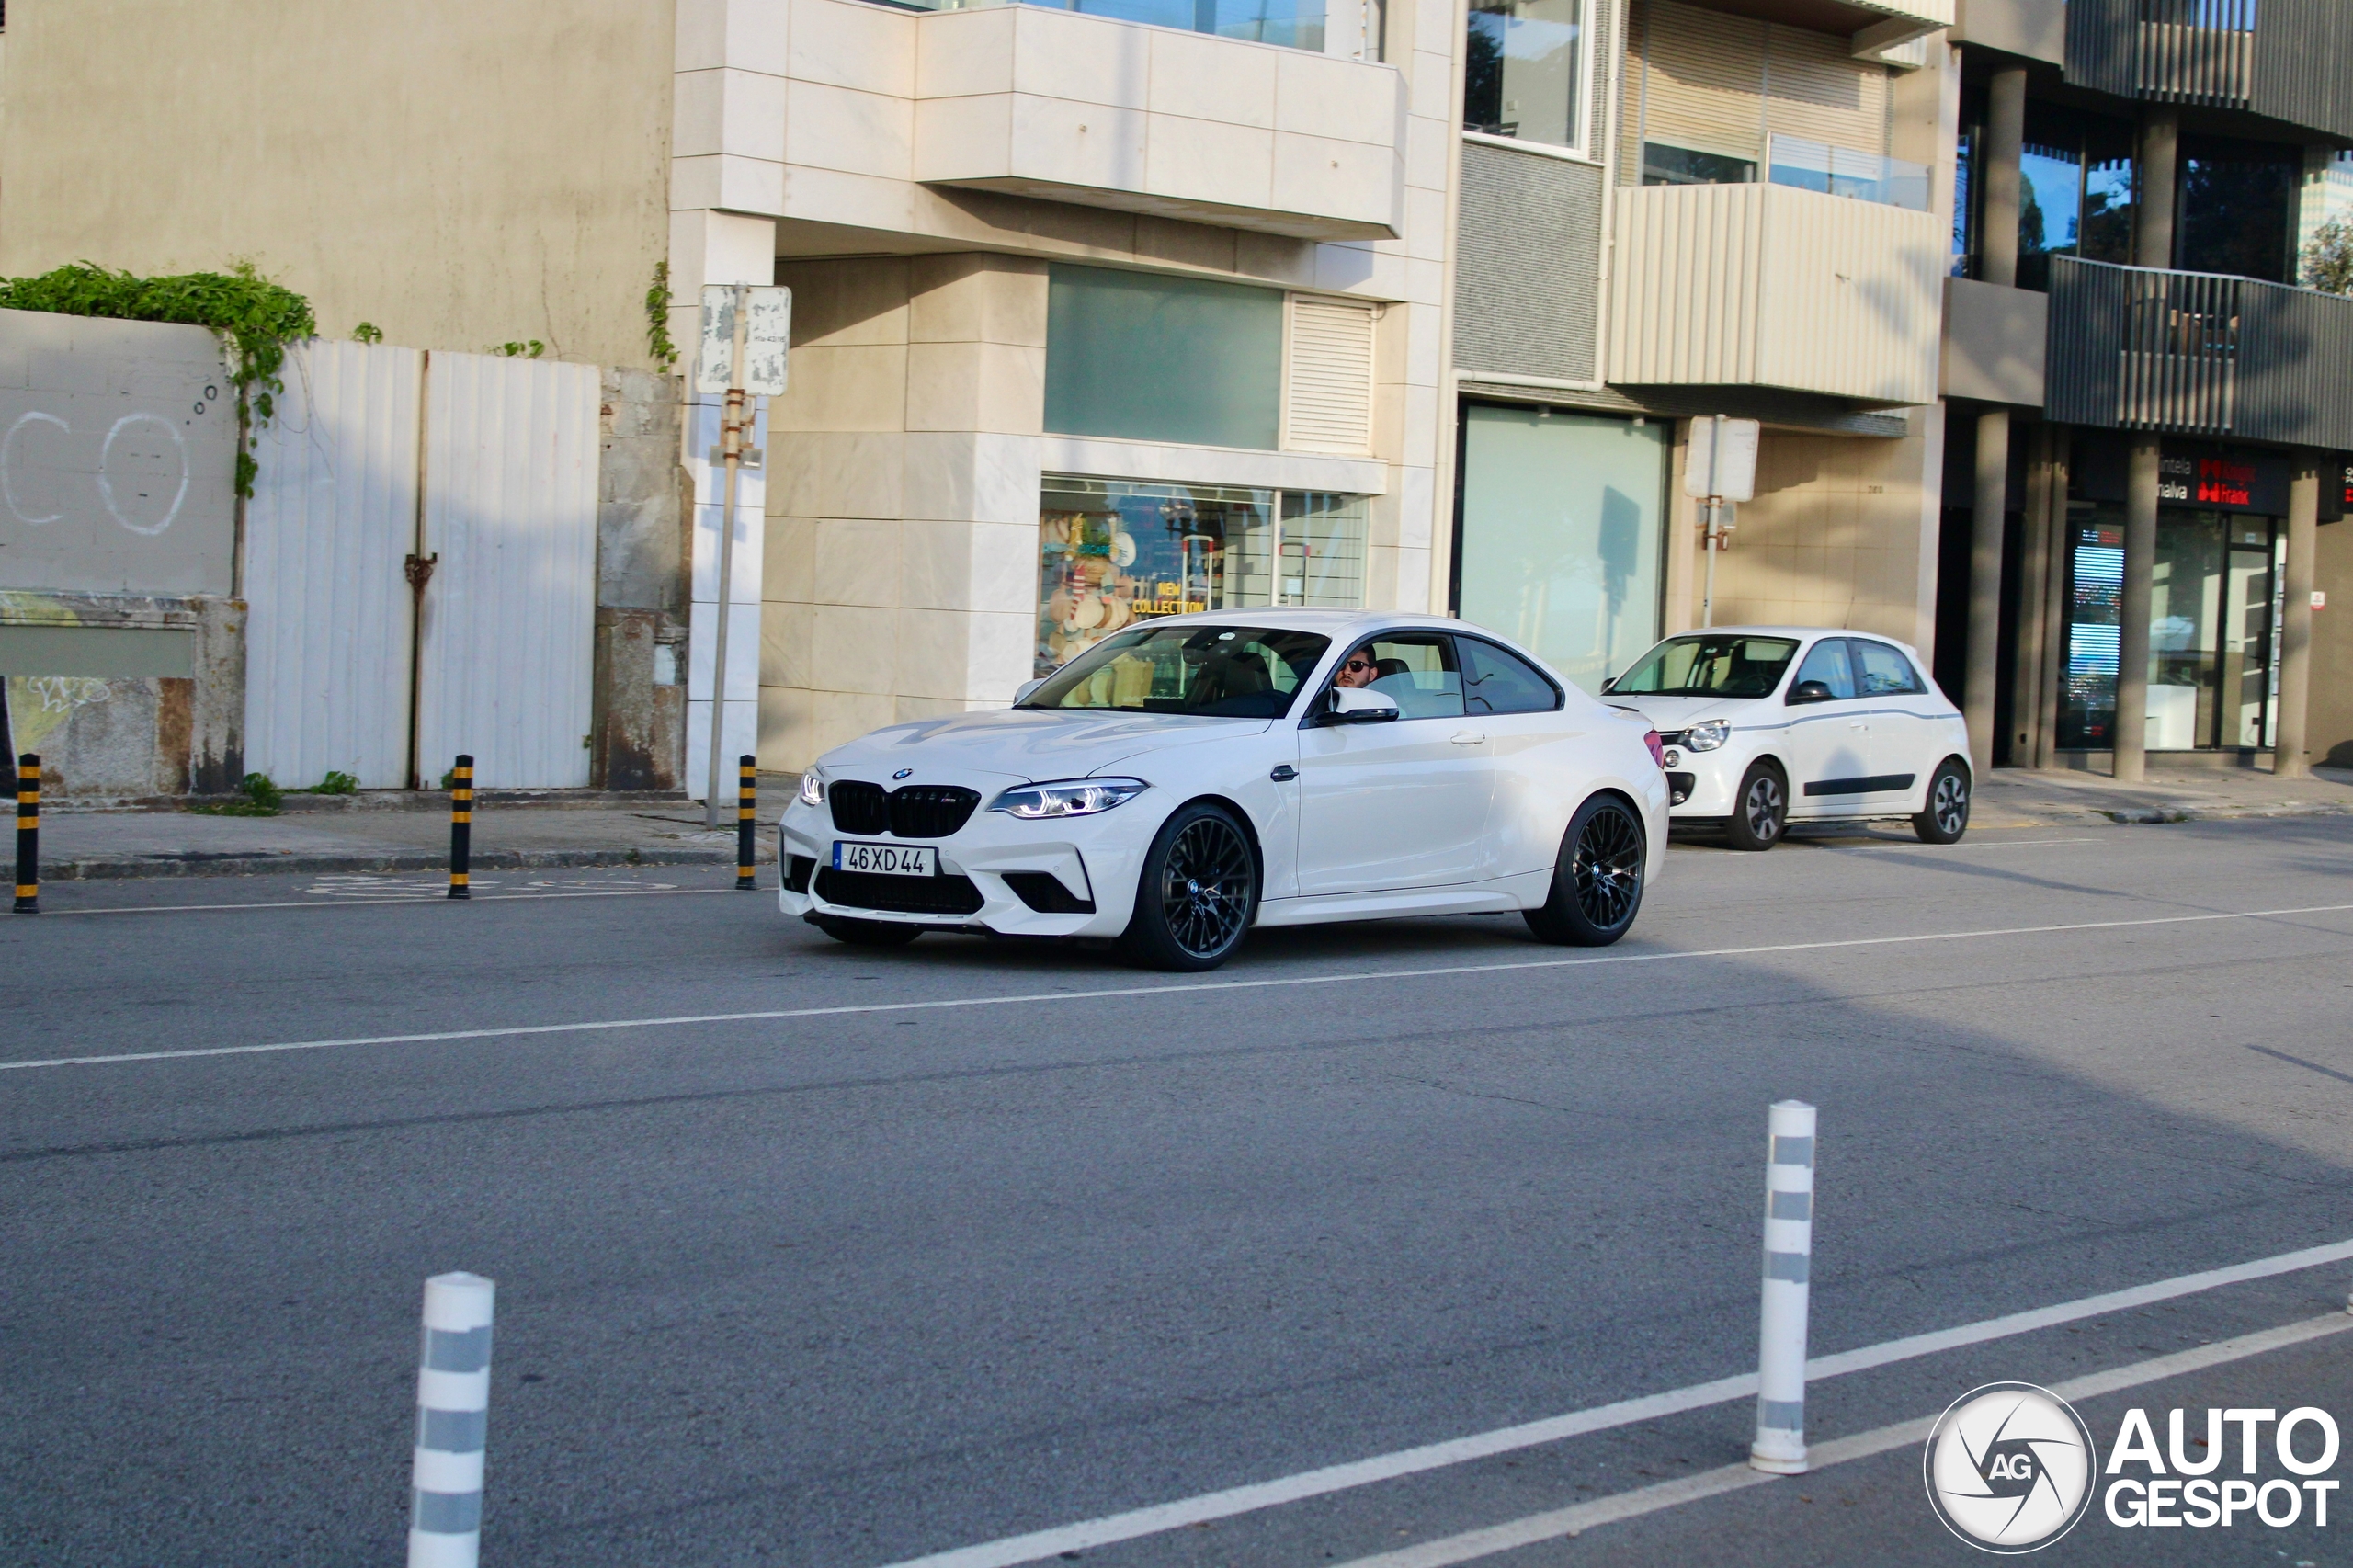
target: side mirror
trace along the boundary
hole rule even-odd
[[[1397,703],[1388,694],[1366,688],[1335,687],[1328,691],[1325,705],[1326,722],[1344,724],[1389,722],[1399,719],[1401,711]]]
[[[1018,705],[1045,683],[1045,677],[1040,677],[1024,682],[1017,687],[1013,699],[1015,706]]]
[[[1835,695],[1827,683],[1818,680],[1809,680],[1797,683],[1786,699],[1788,706],[1821,702],[1833,699]]]

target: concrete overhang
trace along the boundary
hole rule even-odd
[[[2042,293],[1964,278],[1946,278],[1939,392],[1946,396],[2039,409],[2044,405],[2049,299]]]

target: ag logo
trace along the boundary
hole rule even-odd
[[[1987,1384],[1962,1396],[1938,1421],[1927,1443],[1923,1470],[1929,1499],[1941,1521],[1967,1543],[2001,1555],[2038,1551],[2061,1538],[2083,1517],[2091,1500],[2097,1460],[2090,1431],[2070,1405],[2044,1389],[2023,1382]]]

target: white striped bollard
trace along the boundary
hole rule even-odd
[[[1802,1474],[1807,1470],[1804,1417],[1816,1110],[1812,1105],[1790,1099],[1770,1106],[1763,1276],[1760,1310],[1759,1387],[1756,1430],[1749,1461],[1756,1469],[1778,1474]]]
[[[461,1272],[434,1276],[426,1281],[414,1466],[413,1504],[407,1562],[410,1568],[476,1568],[479,1555],[494,1287],[490,1279]]]

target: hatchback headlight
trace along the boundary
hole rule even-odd
[[[800,786],[798,800],[804,805],[814,806],[822,805],[825,799],[824,781],[813,768],[804,774]]]
[[[1710,752],[1720,748],[1726,743],[1732,728],[1726,720],[1711,720],[1690,726],[1686,733],[1684,745],[1692,752]]]
[[[988,809],[1029,820],[1096,814],[1114,809],[1150,788],[1146,782],[1136,778],[1116,778],[1056,781],[1015,787],[1001,793]]]

